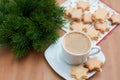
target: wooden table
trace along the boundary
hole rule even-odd
[[[65,80],[62,78],[54,72],[45,59],[44,55],[41,53],[31,52],[31,54],[25,58],[21,59],[22,60],[17,60],[15,59],[10,51],[11,50],[6,50],[0,49],[0,80]],[[98,73],[89,80],[120,80],[120,62],[119,64],[120,58],[120,27],[119,25],[117,29],[112,32],[112,34],[107,37],[100,45],[103,51],[105,56],[106,56],[106,62],[103,68],[103,72],[102,73]],[[107,0],[104,2],[106,2],[112,6],[115,9],[119,11],[120,11],[120,0]],[[60,4],[64,1],[62,0],[58,0],[58,3]],[[62,31],[60,31],[60,32],[62,36],[64,32]]]

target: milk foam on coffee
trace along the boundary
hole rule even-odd
[[[85,53],[90,49],[91,45],[89,38],[83,34],[78,32],[73,32],[75,33],[70,33],[65,36],[63,42],[64,46],[66,50],[73,54],[84,54]]]

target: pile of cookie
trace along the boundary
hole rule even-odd
[[[89,58],[87,62],[85,63],[83,64],[85,65],[72,66],[71,76],[75,78],[77,80],[89,79],[88,78],[88,72],[95,71],[99,72],[103,69],[100,68],[103,66],[103,62],[96,57],[92,58]]]
[[[104,8],[100,7],[98,7],[96,11],[93,13],[90,12],[90,3],[88,2],[80,1],[76,3],[78,5],[75,7],[70,7],[70,8],[65,10],[65,18],[69,19],[71,21],[70,28],[69,26],[70,30],[75,31],[82,31],[88,34],[92,40],[98,41],[97,40],[99,39],[99,35],[109,31],[110,28],[108,22],[107,22],[108,20],[111,24],[112,25],[119,24],[120,22],[120,15],[116,14],[111,15],[110,17],[109,12],[109,11]],[[85,25],[91,25],[94,27],[90,28],[89,28]]]

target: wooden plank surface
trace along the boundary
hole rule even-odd
[[[30,55],[25,58],[18,60],[14,58],[11,51],[10,50],[2,49],[1,47],[0,52],[0,80],[65,80],[62,78],[54,72],[45,59],[43,53],[37,53],[33,51]],[[119,27],[110,34],[100,45],[106,57],[106,62],[103,68],[103,72],[102,73],[98,73],[89,80],[119,80],[120,76],[119,77],[120,71],[120,62],[119,64],[120,58],[120,26],[117,26]],[[104,0],[104,1],[112,6],[112,7],[120,12],[120,0]],[[66,0],[58,0],[56,1],[60,4]],[[60,33],[62,36],[64,32],[62,31],[60,31]]]

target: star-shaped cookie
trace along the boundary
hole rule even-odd
[[[70,12],[71,18],[73,20],[77,21],[81,21],[82,17],[83,14],[82,9],[75,9]]]
[[[87,32],[86,32],[91,39],[94,40],[98,40],[100,32],[93,28],[87,28]]]
[[[95,71],[93,70],[100,72],[102,69],[101,68],[103,64],[103,62],[96,57],[92,58],[88,58],[88,60],[85,64],[85,65],[89,70],[90,71]]]
[[[77,66],[72,66],[72,69],[71,76],[77,79],[78,80],[88,79],[88,75],[87,72],[88,74],[88,69],[84,67],[82,66],[84,65],[81,65]]]
[[[83,22],[86,24],[92,24],[93,20],[92,19],[92,14],[90,13],[84,13],[83,18]]]
[[[99,7],[98,8],[92,16],[92,18],[97,22],[99,22],[103,23],[107,18],[109,14],[109,13],[106,9]]]
[[[102,33],[109,31],[109,27],[107,23],[106,22],[102,23],[96,22],[94,26],[96,27],[94,28]]]
[[[77,7],[78,9],[82,9],[83,11],[88,10],[89,10],[90,6],[89,2],[87,2],[81,1],[77,3]]]
[[[110,20],[112,24],[119,24],[120,22],[120,15],[114,14],[109,18],[109,22]]]
[[[66,18],[70,18],[71,17],[70,13],[76,8],[71,8],[70,6],[70,8],[65,10],[65,16]]]
[[[86,28],[84,24],[81,22],[73,22],[70,27],[71,30],[76,31],[82,31],[86,32]]]

